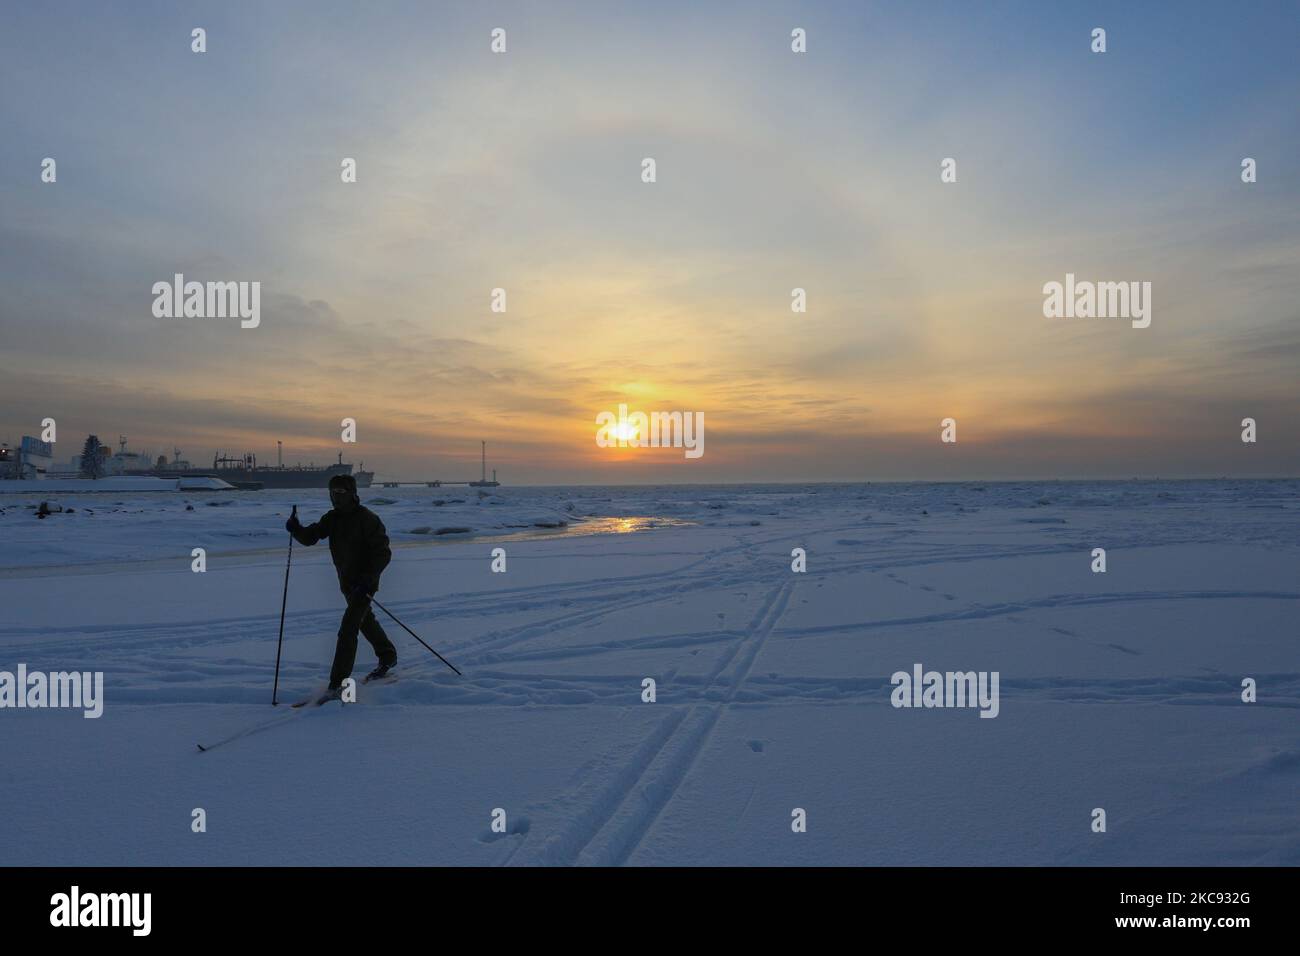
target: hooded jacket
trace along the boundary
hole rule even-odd
[[[360,586],[373,595],[378,589],[380,576],[391,560],[391,552],[385,527],[377,515],[361,504],[355,503],[347,510],[333,509],[323,515],[320,520],[306,526],[299,525],[292,532],[295,539],[305,546],[312,546],[322,539],[328,538],[331,555],[342,592],[348,596]]]

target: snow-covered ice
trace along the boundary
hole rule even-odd
[[[1062,482],[633,488],[371,489],[362,498],[385,520],[396,548],[378,598],[465,673],[459,679],[381,614],[402,655],[397,683],[360,687],[358,704],[297,711],[269,706],[291,502],[308,521],[325,508],[324,491],[0,495],[0,670],[104,671],[105,714],[93,721],[74,710],[0,710],[0,815],[6,864],[1289,864],[1300,863],[1300,520],[1300,481]],[[286,702],[321,686],[329,667],[341,602],[326,547],[294,548],[280,686]],[[970,709],[894,709],[889,675],[920,662],[926,669],[1000,672],[1000,715],[986,720]],[[265,722],[270,726],[204,754],[195,748]],[[207,572],[191,572],[191,549],[207,549]],[[507,573],[491,573],[494,547],[507,549]],[[807,549],[807,573],[790,571],[794,547]],[[1258,703],[1241,702],[1244,677],[1258,682]],[[1090,572],[1095,547],[1107,549],[1107,573]],[[191,833],[191,810],[206,810],[207,833]],[[1107,833],[1091,832],[1093,808],[1106,808]],[[807,833],[791,832],[792,809],[807,811]],[[643,678],[657,680],[657,702],[641,702]],[[493,809],[505,809],[508,833],[491,832]],[[74,508],[37,520],[31,504]],[[356,676],[374,660],[363,640]]]

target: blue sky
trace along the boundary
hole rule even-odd
[[[1300,4],[1203,4],[489,4],[52,4],[7,10],[0,40],[0,272],[1,438],[15,441],[48,414],[60,421],[61,458],[90,431],[202,459],[217,447],[271,454],[276,438],[305,458],[333,457],[342,416],[358,418],[361,443],[347,455],[397,477],[444,473],[474,459],[482,436],[512,481],[683,481],[1294,474],[1300,469],[1299,387]],[[618,405],[705,412],[709,451],[696,462],[657,449],[604,455],[594,446],[594,415]],[[155,319],[149,287],[179,271],[197,280],[255,279],[263,285],[263,325]],[[1041,286],[1065,276],[1153,282],[1153,325],[1043,318]],[[958,446],[939,445],[939,420],[958,418]],[[1261,422],[1258,446],[1236,439],[1244,416]],[[488,52],[490,29],[507,29],[509,53]],[[487,309],[492,287],[509,290],[505,316]],[[957,158],[958,183],[940,184],[938,162]],[[808,54],[790,53],[789,30],[808,30]],[[808,289],[808,313],[790,313],[790,289]],[[190,52],[191,27],[208,29],[208,53]],[[358,183],[339,182],[343,156],[358,159]],[[43,157],[57,158],[58,183],[39,182]],[[1240,183],[1243,156],[1258,161],[1259,182]],[[1107,29],[1107,53],[1089,52],[1092,27]],[[657,160],[658,182],[639,182],[644,156]]]

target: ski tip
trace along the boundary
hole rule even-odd
[[[202,746],[204,745],[200,744],[195,745],[197,746],[199,752],[206,752],[207,748],[206,748]]]

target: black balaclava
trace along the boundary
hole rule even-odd
[[[329,481],[329,491],[331,503],[334,509],[343,512],[350,512],[360,505],[360,501],[355,480],[351,475],[341,474],[332,476]]]

